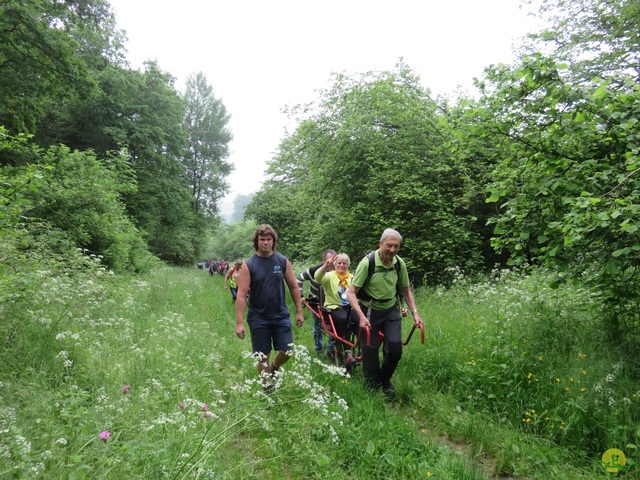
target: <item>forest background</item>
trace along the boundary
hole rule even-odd
[[[123,53],[124,40],[106,1],[4,1],[0,5],[0,307],[3,319],[3,355],[14,355],[26,344],[16,341],[43,275],[62,279],[81,274],[94,259],[115,275],[147,274],[163,263],[186,267],[205,257],[236,258],[252,253],[247,238],[256,223],[271,223],[280,234],[280,251],[301,264],[316,261],[326,246],[358,256],[375,246],[383,228],[394,227],[404,235],[402,253],[417,288],[451,287],[458,278],[487,274],[496,266],[518,269],[524,275],[544,275],[555,288],[578,287],[587,290],[598,306],[588,327],[630,383],[638,387],[640,324],[638,316],[640,233],[638,227],[640,112],[639,70],[640,60],[640,1],[546,0],[539,11],[550,27],[530,35],[512,65],[489,65],[477,81],[478,97],[435,98],[401,59],[393,71],[337,74],[331,87],[319,93],[317,101],[287,111],[298,128],[283,139],[268,168],[268,178],[246,207],[243,222],[228,225],[219,218],[217,203],[228,189],[228,113],[201,72],[192,74],[183,93],[176,90],[171,74],[149,61],[142,71],[129,69]],[[639,432],[621,426],[614,436],[626,448],[636,448]],[[608,434],[599,432],[590,448],[597,452],[609,442]],[[639,424],[637,402],[626,412],[628,425]]]

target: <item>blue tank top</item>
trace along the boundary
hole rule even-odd
[[[280,319],[289,318],[289,311],[286,302],[284,279],[287,263],[286,257],[274,251],[270,257],[266,258],[261,257],[256,254],[252,255],[246,262],[250,275],[249,306],[248,319],[255,315],[264,319]]]

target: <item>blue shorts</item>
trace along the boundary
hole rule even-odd
[[[252,348],[254,352],[260,352],[267,355],[274,349],[280,351],[289,351],[292,349],[291,344],[293,344],[292,322],[289,317],[281,319],[271,320],[256,316],[252,316],[247,319],[251,336]]]

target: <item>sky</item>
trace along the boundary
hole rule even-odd
[[[220,203],[222,215],[231,215],[235,196],[257,192],[265,178],[264,171],[280,142],[292,128],[282,109],[317,100],[321,89],[329,87],[333,73],[353,74],[393,69],[400,58],[419,76],[423,85],[437,95],[451,94],[459,87],[471,93],[473,77],[481,77],[483,68],[491,64],[511,62],[513,49],[520,37],[533,29],[534,21],[519,9],[517,0],[359,0],[109,0],[116,16],[117,28],[126,31],[128,59],[132,68],[141,69],[144,60],[156,60],[160,68],[176,78],[175,86],[182,93],[188,75],[203,71],[216,97],[222,101],[231,117],[228,126],[233,136],[228,161],[234,165],[234,171],[228,178],[232,190]]]

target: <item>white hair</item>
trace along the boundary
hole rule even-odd
[[[383,231],[380,241],[381,242],[382,242],[388,238],[393,237],[398,238],[402,243],[402,237],[400,233],[396,230],[391,228],[388,228]]]
[[[349,256],[345,253],[341,253],[336,256],[334,264],[341,260],[347,262],[347,266],[350,266],[350,260]]]

